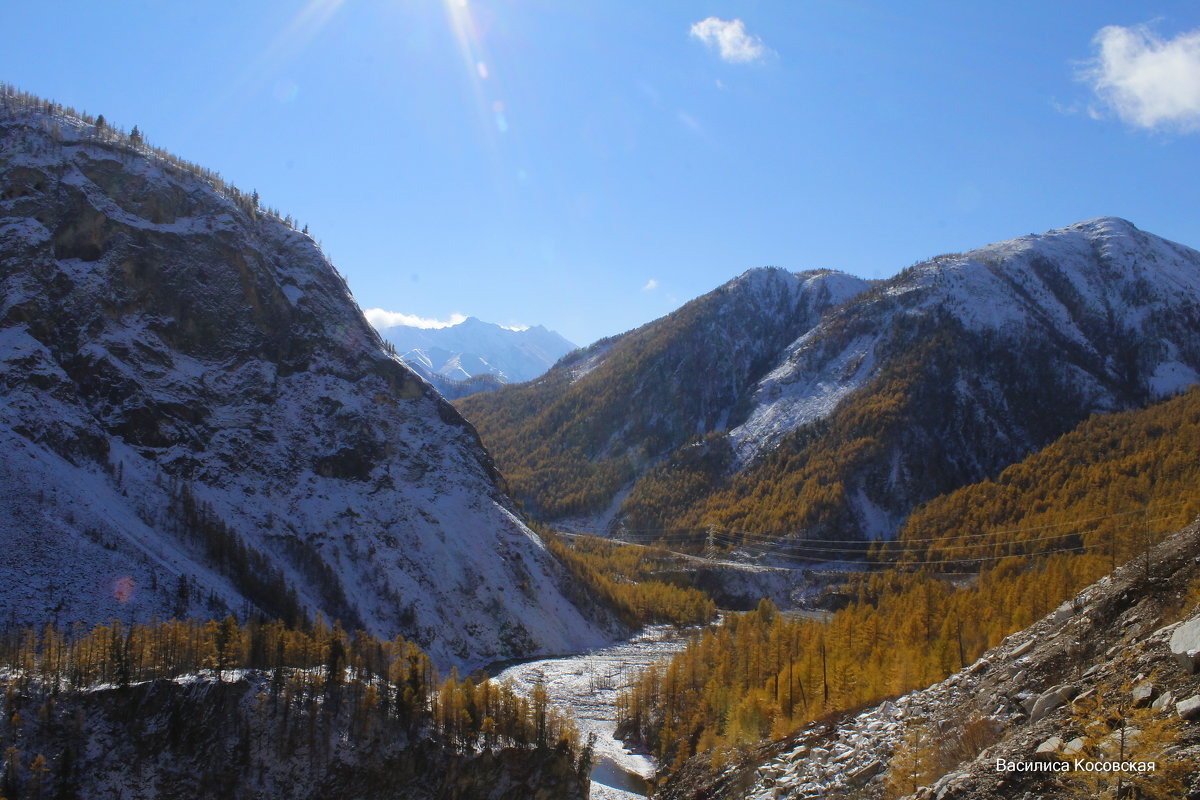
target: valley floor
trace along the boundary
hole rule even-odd
[[[618,695],[639,671],[682,650],[686,644],[690,631],[677,629],[671,625],[649,626],[632,639],[611,647],[566,657],[534,661],[507,668],[496,677],[501,681],[510,680],[518,692],[528,695],[536,684],[541,681],[549,693],[553,706],[576,720],[584,737],[594,733],[596,737],[591,800],[626,800],[647,795],[648,779],[654,775],[657,765],[650,756],[630,751],[615,737]]]

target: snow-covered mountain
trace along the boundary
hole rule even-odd
[[[427,328],[399,325],[379,328],[381,335],[394,346],[405,361],[435,375],[454,381],[464,381],[474,376],[491,374],[504,383],[524,382],[539,377],[560,358],[577,347],[560,335],[540,325],[519,329],[506,327],[469,317],[458,324],[439,328]]]
[[[796,340],[756,388],[750,419],[730,432],[741,460],[748,461],[803,424],[828,416],[841,400],[879,375],[894,328],[903,321],[930,320],[977,335],[999,337],[1059,353],[1071,388],[1102,411],[1170,394],[1200,379],[1200,328],[1196,314],[1200,297],[1200,253],[1144,232],[1117,218],[1099,218],[1043,234],[998,243],[960,255],[946,255],[911,268]],[[993,395],[1003,387],[969,387],[955,383],[943,388],[960,396],[976,388]]]
[[[1144,232],[1120,218],[1101,218],[929,261],[907,270],[835,312],[790,345],[755,389],[747,420],[729,431],[729,441],[743,474],[710,508],[727,501],[747,513],[755,481],[779,479],[787,459],[810,464],[824,458],[832,464],[823,478],[806,472],[828,495],[821,512],[800,512],[789,519],[793,532],[816,526],[829,533],[888,537],[916,503],[990,476],[1058,437],[1091,414],[1143,406],[1200,381],[1200,253]],[[820,442],[806,441],[804,431],[820,431]]]
[[[470,398],[461,404],[530,508],[549,516],[586,515],[586,522],[644,530],[746,530],[796,536],[849,538],[889,536],[917,503],[992,475],[1056,438],[1091,414],[1139,406],[1196,382],[1200,373],[1200,254],[1113,218],[1102,218],[957,254],[941,256],[873,284],[838,273],[821,273],[820,282],[840,288],[833,298],[805,316],[786,312],[787,300],[804,278],[775,270],[753,271],[648,326],[571,356],[534,384]],[[697,416],[689,399],[729,379],[729,364],[743,365],[740,390],[710,396],[716,403]],[[750,325],[746,313],[757,314],[753,350],[738,344]],[[519,449],[522,440],[545,443],[540,450]]]
[[[346,285],[309,237],[256,208],[256,200],[116,135],[0,97],[0,585],[0,606],[18,623],[97,621],[188,614],[209,616],[260,608],[279,615],[302,608],[385,637],[402,634],[422,644],[440,665],[476,666],[495,659],[584,648],[608,639],[593,610],[583,611],[563,569],[514,512],[471,425],[386,349],[354,303]]]

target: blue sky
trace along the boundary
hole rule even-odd
[[[851,1],[435,0],[272,2],[251,3],[79,2],[5,3],[1,8],[0,80],[142,130],[151,142],[211,168],[306,224],[321,241],[363,305],[432,320],[463,313],[506,324],[545,324],[581,344],[652,320],[751,267],[836,268],[866,277],[886,277],[919,259],[1112,213],[1190,246],[1200,246],[1200,5],[1181,2],[868,3]]]

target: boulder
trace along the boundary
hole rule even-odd
[[[1200,617],[1196,617],[1176,628],[1171,636],[1169,647],[1176,661],[1190,673],[1195,673],[1200,666]]]
[[[1034,724],[1047,716],[1051,712],[1076,696],[1079,692],[1078,687],[1067,685],[1059,685],[1049,689],[1036,698],[1030,709],[1030,721]]]
[[[1096,688],[1091,688],[1073,698],[1072,702],[1076,704],[1081,703],[1092,697],[1096,694]]]
[[[1147,680],[1136,685],[1131,692],[1131,699],[1135,708],[1140,708],[1149,705],[1153,699],[1156,693],[1153,684]]]
[[[1185,720],[1191,720],[1200,717],[1200,695],[1194,695],[1191,697],[1176,703],[1176,709],[1179,716]]]
[[[864,784],[876,775],[883,771],[885,764],[878,758],[851,772],[848,777],[848,781],[850,785],[857,786]]]
[[[933,788],[935,792],[935,796],[936,800],[943,800],[946,798],[958,788],[957,784],[969,778],[971,774],[964,772],[944,776],[935,783]]]
[[[1064,747],[1064,742],[1062,738],[1058,736],[1052,736],[1038,745],[1035,751],[1035,757],[1048,760],[1054,760]]]
[[[1113,757],[1128,757],[1135,747],[1141,736],[1141,731],[1133,726],[1114,731],[1100,741],[1098,748],[1100,752]]]
[[[1174,696],[1172,692],[1167,691],[1154,700],[1151,706],[1152,710],[1159,710],[1171,706],[1174,701]]]
[[[1032,649],[1035,643],[1033,639],[1030,639],[1025,642],[1013,650],[1009,656],[1013,659],[1017,659]]]

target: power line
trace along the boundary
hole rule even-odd
[[[949,539],[960,540],[966,538],[1014,534],[1084,524],[1119,517],[1146,513],[1146,507],[1134,510],[1118,512],[1083,519],[1006,529],[926,538],[908,538],[901,540],[873,540],[877,542],[893,541],[906,543],[937,542]],[[642,541],[690,541],[707,535],[708,529],[650,528],[621,528],[613,532],[619,535],[646,534],[636,537]],[[795,531],[779,532],[761,532],[731,530],[722,531],[728,534],[761,539],[777,539],[792,538]],[[806,538],[794,540],[799,542],[829,544],[847,544],[847,539],[827,539]],[[1183,505],[1188,501],[1182,499],[1171,503],[1158,503],[1150,507],[1155,510],[1173,508]],[[612,538],[600,532],[590,534],[602,538]],[[655,537],[654,534],[666,534]]]
[[[868,545],[881,544],[885,555],[897,553],[925,552],[929,550],[968,550],[991,547],[1010,547],[1073,537],[1081,537],[1099,532],[1101,528],[1092,528],[1087,530],[1073,530],[1049,536],[964,544],[954,544],[952,539],[939,539],[930,541],[947,541],[947,544],[928,547],[911,546],[908,541],[895,540],[874,542],[863,542],[864,547],[840,548],[810,544],[811,540],[781,541],[776,544],[765,542],[744,543],[734,534],[713,534],[717,538],[722,539],[724,543],[764,552],[788,552],[810,550],[821,552],[863,553]],[[1116,527],[1117,531],[1146,524],[1167,521],[1170,517],[1160,517],[1150,520],[1139,520]],[[990,536],[1001,536],[1003,532],[984,534]],[[854,542],[844,541],[840,544],[850,544]]]
[[[1021,557],[1038,554],[1020,552],[1026,545],[1075,537],[1082,538],[1100,532],[1099,527],[1082,531],[1073,531],[1053,536],[998,542],[961,545],[950,545],[934,548],[915,547],[886,550],[879,554],[886,557],[887,561],[903,564],[922,563],[918,561],[904,558],[904,556],[925,554],[931,551],[938,554],[947,550],[977,551],[983,549],[1009,548],[1007,553],[983,557],[990,560],[999,560],[1011,557]],[[763,545],[737,545],[735,541],[725,543],[736,545],[737,549],[761,556],[788,557],[799,560],[821,560],[815,554],[840,553],[850,555],[867,555],[863,548],[804,547],[799,545],[791,547],[771,547]],[[969,558],[965,555],[945,558],[948,563],[970,562],[979,559]],[[1143,526],[1142,520],[1115,528],[1119,530]],[[1076,550],[1084,546],[1081,540],[1079,544],[1058,549],[1059,551]],[[1153,523],[1166,521],[1169,517],[1161,517],[1148,521]],[[850,560],[845,558],[832,560]]]
[[[910,546],[915,541],[945,542],[949,537],[883,543],[890,546],[885,552],[891,565],[909,567],[996,562],[1011,558],[1033,558],[1067,552],[1080,552],[1083,544],[1037,551],[986,556],[931,559],[905,559],[893,557],[927,552],[931,549],[966,549],[986,547],[1013,547],[1076,536],[1082,537],[1100,532],[1102,528],[1094,527],[1087,530],[1075,530],[1051,536],[1005,542],[981,542],[974,544],[947,544],[939,548],[920,548]],[[749,553],[760,556],[772,556],[802,563],[846,563],[857,559],[802,554],[805,547],[815,553],[843,553],[849,555],[866,555],[864,548],[811,547],[812,542],[821,541],[844,545],[849,543],[844,540],[796,540],[784,544],[778,540],[763,542],[739,541],[736,533],[714,532],[712,536]],[[1136,511],[1119,512],[1070,522],[963,535],[995,537],[1011,533],[1040,530],[1099,521],[1135,514],[1146,514],[1146,508]],[[700,558],[697,554],[682,553],[663,547],[662,543],[671,539],[695,543],[697,538],[674,534],[651,540],[651,544],[592,536],[613,543],[657,549],[686,558]],[[1152,520],[1137,520],[1114,529],[1119,530],[1165,521],[1170,517],[1159,517]],[[1184,505],[1184,500],[1168,504],[1159,504],[1153,507],[1158,510]],[[558,532],[569,537],[591,536],[589,534]],[[868,566],[885,566],[879,563],[861,562]],[[902,548],[897,555],[895,547]]]

